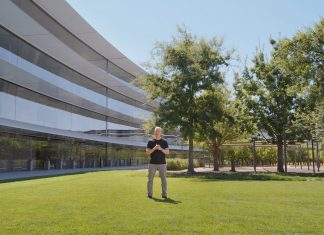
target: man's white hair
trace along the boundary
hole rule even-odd
[[[154,132],[154,134],[159,131],[161,134],[162,132],[162,128],[160,127],[155,127]]]

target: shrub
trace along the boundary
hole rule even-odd
[[[175,158],[173,159],[167,159],[167,170],[183,170],[188,168],[188,159]],[[204,167],[204,162],[201,160],[194,159],[194,167]]]

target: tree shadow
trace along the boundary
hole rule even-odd
[[[168,174],[169,177],[182,178],[191,178],[199,180],[208,180],[231,181],[245,181],[249,180],[268,181],[305,181],[311,178],[317,180],[324,180],[324,173],[315,173],[317,174],[309,173],[287,173],[287,176],[283,173],[256,172],[196,172],[194,173],[183,172],[179,173],[172,173]]]
[[[167,203],[174,204],[178,204],[183,202],[179,201],[169,198],[165,199],[156,198],[154,197],[152,199],[156,202]]]
[[[0,184],[7,183],[22,181],[26,181],[30,180],[41,179],[57,177],[61,177],[73,175],[77,175],[84,174],[101,172],[114,171],[126,171],[130,169],[116,169],[112,168],[102,169],[82,168],[79,168],[83,170],[82,171],[68,172],[59,172],[60,170],[56,173],[55,172],[50,174],[38,175],[32,175],[30,176],[26,175],[26,177],[21,177],[4,179],[0,179]],[[141,170],[143,169],[132,169],[132,171]],[[12,172],[13,174],[16,172]]]
[[[94,171],[83,171],[85,172],[80,172],[66,173],[47,175],[30,176],[18,178],[4,179],[0,179],[0,184],[7,183],[23,181],[33,180],[38,179],[53,178],[66,176],[77,175],[91,173]]]

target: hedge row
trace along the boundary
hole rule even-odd
[[[185,159],[176,158],[172,159],[167,159],[167,170],[180,170],[187,169],[188,167],[188,159]],[[194,159],[194,167],[204,167],[204,162],[201,160]]]

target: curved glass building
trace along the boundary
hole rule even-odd
[[[56,169],[82,167],[97,167],[144,164],[147,160],[144,150],[148,138],[141,128],[144,119],[151,116],[158,104],[147,100],[144,92],[130,83],[138,75],[145,75],[145,71],[131,61],[108,42],[97,32],[64,0],[1,0],[0,5],[0,171],[43,169]],[[171,144],[174,154],[181,154],[182,147]]]

